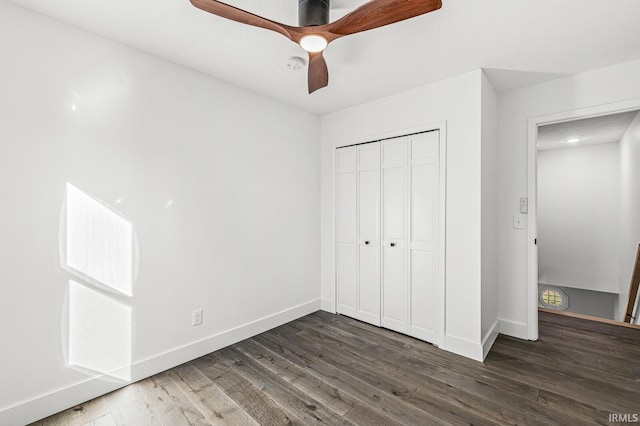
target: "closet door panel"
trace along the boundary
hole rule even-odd
[[[380,326],[380,268],[379,247],[365,246],[360,245],[359,258],[359,308],[357,318],[363,321]]]
[[[428,339],[435,336],[435,313],[432,307],[434,301],[435,289],[435,270],[434,253],[425,251],[413,250],[411,259],[412,267],[411,276],[412,284],[411,305],[412,319],[411,317],[412,332],[415,336],[424,339]]]
[[[355,244],[350,244],[338,243],[337,250],[337,284],[338,292],[337,297],[338,303],[336,312],[356,318],[357,294],[357,261],[356,248]]]
[[[336,254],[337,312],[354,317],[357,315],[357,191],[356,166],[356,148],[344,148],[336,151]]]
[[[358,251],[358,305],[357,318],[363,321],[380,326],[380,286],[381,282],[380,269],[380,142],[357,146],[357,197],[358,203],[357,207]]]
[[[406,243],[407,235],[407,137],[382,141],[382,311],[382,326],[396,331],[408,333],[409,297],[407,274],[407,247]]]
[[[379,219],[380,199],[379,170],[358,171],[359,184],[358,182],[358,199],[359,221],[358,226],[360,239],[370,241],[370,244],[379,242]]]
[[[437,164],[421,164],[412,166],[411,176],[412,186],[412,206],[411,210],[412,226],[412,242],[423,249],[435,251],[436,235],[437,230],[436,226],[438,178]]]
[[[408,300],[407,269],[406,250],[385,246],[383,254],[384,259],[383,270],[383,307],[382,326],[399,332],[408,333]]]
[[[355,243],[356,237],[356,179],[355,172],[349,173],[340,173],[337,177],[337,185],[338,189],[337,198],[337,203],[338,219],[337,224],[339,241]]]
[[[415,337],[432,342],[437,342],[436,319],[438,298],[437,287],[438,210],[439,184],[438,158],[439,136],[438,131],[410,137],[410,178],[411,182],[410,209],[411,222],[409,235],[410,241],[410,277],[411,295],[410,334]]]
[[[383,168],[383,240],[395,240],[404,242],[406,238],[406,187],[407,185],[406,166],[402,165]]]

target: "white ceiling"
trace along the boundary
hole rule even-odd
[[[628,128],[631,122],[639,112],[637,110],[627,112],[570,121],[543,126],[538,129],[538,150],[546,150],[562,148],[567,148],[598,144],[619,142],[625,132]]]
[[[443,0],[443,7],[438,11],[389,26],[342,38],[331,44],[325,53],[330,75],[329,87],[308,95],[306,69],[291,72],[285,63],[290,56],[305,55],[302,49],[277,33],[244,25],[209,14],[193,7],[188,0],[9,0],[14,3],[196,70],[318,114],[322,114],[460,74],[479,68],[492,69],[487,74],[498,91],[507,90],[571,74],[640,58],[640,0],[481,0]],[[227,0],[228,3],[274,20],[296,25],[298,0]],[[365,2],[361,0],[332,0],[332,21]]]

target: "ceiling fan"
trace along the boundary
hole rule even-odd
[[[219,16],[245,24],[278,32],[299,45],[309,54],[308,78],[309,94],[328,85],[328,71],[326,63],[323,57],[323,52],[329,43],[341,37],[380,27],[415,17],[439,9],[442,5],[441,0],[371,0],[340,19],[329,24],[329,14],[330,0],[298,0],[299,4],[298,17],[300,26],[296,27],[279,23],[215,0],[190,0],[195,7]]]

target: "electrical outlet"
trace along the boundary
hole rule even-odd
[[[514,215],[513,218],[513,228],[516,229],[524,229],[524,219],[522,215]]]
[[[192,316],[192,326],[202,325],[203,312],[202,309],[200,309],[198,310],[193,311]]]

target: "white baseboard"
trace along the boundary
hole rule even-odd
[[[293,307],[216,334],[201,340],[182,346],[134,363],[130,369],[133,383],[243,340],[319,310],[321,306],[321,300],[317,299],[312,301]],[[105,376],[99,376],[35,398],[4,409],[0,413],[0,425],[17,426],[28,424],[110,392],[130,384]]]
[[[321,301],[321,310],[326,311],[332,313],[336,313],[335,305],[334,301],[330,299],[322,298]]]
[[[500,333],[500,320],[496,319],[484,337],[482,341],[482,351],[483,353],[482,358],[484,362],[484,360],[488,354],[495,341]]]
[[[482,345],[465,339],[450,335],[444,335],[444,343],[441,348],[447,351],[481,362],[483,361],[483,349]]]
[[[499,329],[500,333],[513,337],[528,340],[528,329],[527,324],[508,320],[503,319],[499,319]]]

